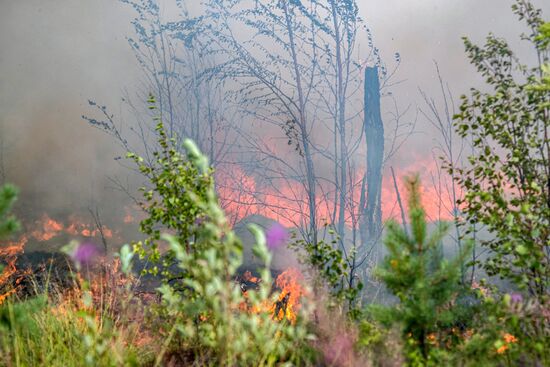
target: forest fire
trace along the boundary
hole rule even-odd
[[[57,236],[63,229],[63,225],[59,222],[55,221],[45,214],[44,214],[41,219],[35,223],[37,228],[31,232],[31,236],[35,238],[36,240],[41,241],[48,241]]]
[[[306,293],[303,284],[303,276],[297,269],[291,268],[285,271],[278,276],[275,282],[276,287],[281,290],[278,301],[275,304],[272,310],[273,319],[281,320],[285,318],[289,320],[292,323],[296,322],[298,312],[300,308],[300,300]]]
[[[0,273],[0,306],[8,296],[16,292],[16,289],[12,287],[8,287],[9,282],[12,276],[16,274],[17,270],[16,265],[17,256],[23,252],[23,249],[26,242],[26,239],[17,243],[11,243],[6,246],[0,247],[0,262],[4,267]]]
[[[113,238],[113,231],[107,227],[102,225],[100,226],[85,223],[79,220],[77,216],[71,215],[68,220],[68,224],[54,219],[44,213],[39,219],[26,226],[28,230],[16,240],[8,243],[4,246],[0,247],[0,265],[4,267],[0,269],[0,304],[10,295],[17,291],[17,287],[22,276],[29,271],[26,269],[18,269],[17,264],[18,257],[23,253],[26,246],[31,242],[35,242],[39,243],[51,241],[64,235],[70,238],[79,236],[87,238],[94,238],[101,237],[107,239]],[[59,246],[66,243],[60,242]],[[61,239],[65,241],[66,237]]]
[[[260,307],[250,307],[246,304],[240,305],[239,310],[255,313],[267,313],[271,315],[271,318],[278,321],[287,320],[292,323],[296,322],[298,313],[300,309],[300,302],[302,297],[306,295],[305,289],[303,285],[304,278],[298,269],[290,268],[278,275],[273,284],[273,289],[281,292],[274,303],[268,302],[264,302]],[[237,279],[244,294],[251,289],[258,289],[261,279],[252,275],[250,271],[247,271]]]
[[[67,225],[60,221],[57,221],[51,218],[47,214],[43,214],[40,220],[34,222],[35,229],[30,232],[31,236],[38,241],[48,241],[63,234],[67,234],[72,236],[97,237],[102,235],[106,238],[113,238],[113,231],[107,227],[102,225],[101,227],[85,223],[74,215],[69,216],[68,224]]]
[[[308,222],[308,206],[307,193],[303,184],[289,180],[281,180],[268,186],[263,185],[252,175],[248,174],[236,164],[217,170],[216,179],[222,207],[232,217],[232,222],[236,223],[248,216],[258,214],[277,221],[287,227],[297,227]],[[422,158],[416,163],[401,169],[396,169],[397,187],[394,183],[390,172],[385,172],[381,192],[382,218],[386,220],[391,218],[401,222],[397,202],[397,189],[402,195],[406,190],[402,178],[412,173],[419,173],[425,182],[431,183],[422,187],[425,209],[430,220],[453,220],[452,210],[454,206],[451,192],[452,180],[446,176],[442,176],[437,161],[431,158]],[[346,213],[346,225],[353,226],[352,219],[357,217],[358,205],[360,201],[361,180],[364,174],[364,170],[358,170],[352,181],[355,182]],[[332,208],[339,206],[334,201],[334,193],[328,188],[321,187],[326,194],[317,200],[317,217],[323,222],[330,222]]]
[[[0,85],[0,366],[297,366],[550,366],[550,0],[439,1],[281,0],[202,0],[32,1],[0,1]]]
[[[78,218],[72,217],[70,223],[65,229],[66,233],[70,234],[74,236],[79,235],[86,237],[96,237],[103,236],[108,239],[113,238],[113,231],[105,226],[101,226],[102,228],[95,226],[95,228],[91,225],[82,222],[77,219]]]

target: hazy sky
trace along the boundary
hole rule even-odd
[[[129,23],[132,17],[131,9],[115,0],[0,0],[0,133],[5,145],[8,178],[22,187],[30,205],[39,210],[61,204],[76,211],[86,206],[92,198],[107,204],[107,210],[116,208],[113,191],[106,189],[106,177],[120,169],[112,158],[119,154],[109,138],[85,124],[79,116],[90,112],[86,100],[91,98],[107,105],[116,113],[123,107],[120,100],[124,87],[131,90],[139,75],[135,61],[124,37],[133,31]],[[400,103],[416,106],[419,102],[418,86],[434,94],[437,89],[433,60],[437,60],[444,75],[456,96],[481,82],[464,56],[461,36],[468,35],[479,43],[489,31],[516,40],[522,29],[510,10],[512,0],[358,0],[360,10],[375,38],[376,44],[390,60],[394,52],[400,52],[403,62],[397,78],[406,80],[399,88]],[[428,132],[411,143],[411,148],[421,150],[419,142],[430,138]],[[534,1],[544,8],[547,20],[550,14],[550,0]]]

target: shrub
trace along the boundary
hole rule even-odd
[[[311,270],[316,281],[316,287],[322,289],[326,287],[331,297],[329,306],[342,305],[346,306],[348,314],[353,317],[358,316],[358,309],[357,300],[363,287],[363,283],[359,280],[356,273],[358,266],[355,265],[357,261],[356,256],[356,248],[354,247],[346,253],[337,247],[340,241],[338,237],[329,242],[320,240],[314,243],[301,239],[296,239],[296,232],[291,235],[294,240],[290,245],[300,256],[301,263]],[[329,235],[335,235],[334,229],[330,228]]]
[[[136,246],[137,254],[158,260],[162,257],[156,242],[160,237],[160,230],[156,229],[151,232],[154,224],[164,224],[166,228],[176,230],[176,235],[161,236],[168,243],[169,257],[164,257],[164,268],[177,265],[179,277],[173,277],[176,271],[164,272],[164,283],[160,290],[167,323],[164,328],[167,336],[165,347],[157,358],[157,365],[161,363],[166,354],[177,355],[188,363],[200,363],[204,365],[241,366],[268,366],[286,364],[301,365],[314,357],[307,343],[310,336],[301,317],[294,322],[273,320],[272,311],[279,295],[271,293],[270,254],[266,246],[264,233],[258,227],[250,226],[257,242],[253,248],[254,254],[263,261],[265,267],[259,268],[261,282],[258,290],[249,290],[244,294],[235,279],[237,270],[242,262],[242,245],[232,230],[218,202],[207,158],[200,153],[194,143],[189,140],[184,141],[185,156],[173,147],[174,140],[168,139],[161,121],[156,126],[162,151],[155,153],[157,166],[147,168],[140,157],[130,154],[150,179],[154,189],[146,192],[148,218],[142,222],[142,231],[153,236],[148,241],[149,247]]]
[[[0,239],[4,239],[9,236],[10,236],[18,230],[20,226],[18,221],[11,215],[10,216],[10,211],[16,199],[17,199],[18,191],[16,187],[12,185],[5,185],[0,188]]]
[[[529,34],[525,36],[539,62],[533,67],[523,64],[504,39],[489,35],[484,46],[477,46],[465,37],[466,51],[471,62],[485,79],[489,87],[487,92],[471,89],[471,96],[463,96],[460,112],[456,117],[455,127],[460,136],[473,143],[472,153],[468,158],[470,167],[452,169],[454,177],[465,192],[464,198],[458,203],[463,213],[466,225],[484,226],[491,234],[490,239],[479,242],[488,249],[489,258],[481,262],[488,274],[508,279],[543,302],[549,295],[550,265],[550,254],[548,250],[550,242],[550,111],[548,81],[550,41],[548,25],[543,23],[541,12],[528,1],[518,0],[513,9],[520,19],[526,21]]]
[[[455,350],[455,364],[470,366],[482,365],[549,365],[550,358],[550,317],[548,304],[540,304],[536,298],[526,299],[518,293],[500,295],[486,290],[478,295],[483,301],[477,309],[466,335],[465,342]]]
[[[197,163],[187,160],[176,146],[176,139],[168,137],[161,119],[155,118],[157,125],[155,130],[157,134],[160,151],[153,152],[153,161],[147,161],[135,153],[128,153],[127,157],[134,160],[139,170],[149,181],[149,185],[140,188],[145,200],[141,205],[147,216],[140,224],[140,229],[147,237],[144,241],[134,242],[134,249],[141,258],[147,257],[152,264],[148,271],[154,275],[161,273],[166,281],[176,280],[184,275],[180,272],[171,267],[174,263],[174,254],[171,249],[162,255],[159,246],[161,231],[167,231],[174,234],[178,242],[182,244],[187,252],[193,251],[193,239],[195,229],[204,216],[197,205],[196,200],[205,198],[207,188],[213,183],[212,170],[209,166],[203,171],[199,172],[198,164],[203,165],[206,158],[201,155]],[[150,96],[148,101],[152,110],[156,109],[154,96]]]

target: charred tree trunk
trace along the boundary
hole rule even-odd
[[[381,222],[382,218],[381,209],[382,170],[384,154],[384,128],[381,114],[380,85],[378,73],[378,67],[367,67],[365,73],[364,96],[364,105],[365,109],[363,126],[366,138],[367,150],[366,162],[367,166],[367,170],[364,179],[364,185],[366,192],[362,209],[360,232],[361,238],[363,244],[368,244],[372,246],[379,236],[382,227]]]

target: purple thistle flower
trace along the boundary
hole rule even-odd
[[[511,293],[510,295],[511,299],[510,297],[512,303],[519,303],[523,301],[523,298],[521,294],[519,293]]]
[[[265,233],[266,237],[267,246],[270,250],[274,250],[280,246],[286,243],[289,237],[288,232],[285,227],[278,223],[274,223]]]
[[[74,251],[71,257],[77,264],[82,265],[86,265],[91,263],[99,254],[99,250],[94,244],[89,242],[85,242],[78,245]]]
[[[196,226],[200,226],[204,224],[207,221],[208,217],[204,216],[199,216],[198,218],[197,216],[194,222],[195,227]]]

